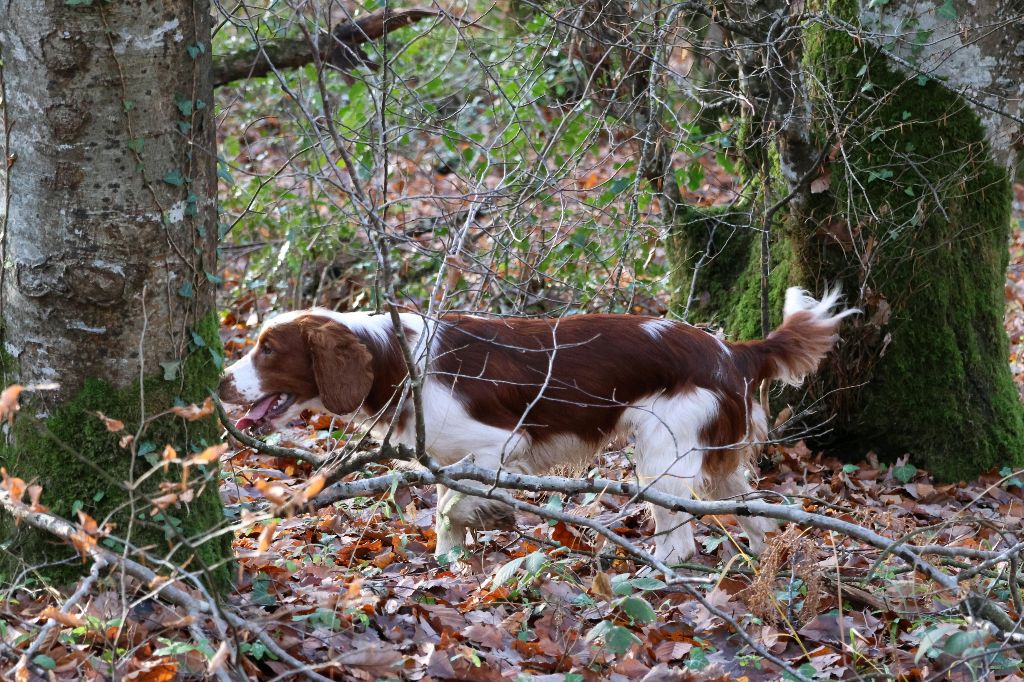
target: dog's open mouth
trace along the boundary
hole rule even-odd
[[[286,393],[274,393],[263,396],[252,405],[244,416],[239,419],[235,425],[240,431],[254,425],[271,422],[282,414],[295,402],[295,395]]]

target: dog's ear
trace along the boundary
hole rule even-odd
[[[322,318],[308,317],[300,322],[312,359],[313,372],[321,401],[328,410],[339,415],[345,415],[355,411],[367,397],[373,383],[372,354],[347,327],[335,321]]]

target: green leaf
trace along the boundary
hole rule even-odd
[[[911,117],[911,113],[908,111],[903,111],[901,117],[903,121],[907,120]]]
[[[201,348],[207,346],[205,339],[194,330],[190,330],[191,337],[193,342],[197,347]]]
[[[170,171],[162,178],[165,183],[178,187],[182,187],[185,181],[180,169],[175,169]]]
[[[725,536],[721,535],[707,535],[702,542],[702,544],[705,553],[712,553],[726,540]]]
[[[923,87],[927,84],[929,79],[927,75],[922,74],[917,77],[917,81],[918,85]]]
[[[619,655],[623,654],[627,651],[635,644],[641,641],[636,635],[629,630],[621,626],[615,625],[608,621],[602,621],[595,626],[586,636],[587,641],[593,641],[599,637],[603,638],[606,650]]]
[[[987,633],[981,630],[971,630],[969,631],[958,631],[951,635],[943,647],[944,652],[953,656],[961,656],[967,649],[972,647],[985,637]]]
[[[178,290],[178,295],[184,298],[191,299],[194,295],[192,281],[186,281]]]
[[[686,661],[686,667],[695,670],[701,670],[707,667],[709,663],[707,656],[707,652],[702,648],[695,648],[690,651]]]
[[[803,663],[796,671],[805,678],[814,679],[817,675],[817,671],[813,665],[809,663]],[[787,680],[796,681],[798,678],[787,672],[784,672],[782,679]]]
[[[636,622],[645,624],[653,622],[656,618],[656,613],[650,603],[640,596],[632,596],[626,598],[619,607]]]
[[[944,4],[938,8],[936,12],[939,17],[951,21],[957,19],[957,12],[951,0],[945,0]]]
[[[868,176],[867,183],[875,182],[873,181],[877,180],[886,180],[892,178],[894,174],[893,170],[887,169],[882,169],[878,171],[871,171]]]
[[[906,464],[892,468],[892,475],[899,481],[904,484],[909,483],[917,473],[917,468],[911,464]]]
[[[175,102],[180,113],[184,117],[190,117],[194,109],[192,99],[178,95],[175,98]]]
[[[844,474],[850,474],[859,471],[859,466],[852,464],[844,464],[842,470]]]
[[[540,572],[544,566],[548,564],[548,557],[543,551],[536,551],[525,557],[525,563],[524,567],[527,572],[531,574],[536,574]]]
[[[615,625],[604,636],[606,647],[611,651],[620,655],[625,653],[635,644],[640,643],[641,640],[631,631],[623,627]]]
[[[492,589],[499,587],[510,581],[525,559],[525,557],[517,557],[503,565],[495,572],[492,582]]]
[[[938,642],[941,639],[949,633],[958,630],[958,626],[950,623],[941,623],[925,631],[921,638],[919,646],[914,659],[915,663],[919,662]]]
[[[163,376],[164,380],[171,381],[175,380],[177,377],[182,363],[179,359],[175,361],[168,361],[159,363],[163,370]]]
[[[40,654],[33,658],[33,662],[40,667],[47,670],[52,670],[56,668],[56,661],[50,656]]]
[[[122,104],[125,112],[128,112],[134,109],[135,105],[134,101],[130,100],[123,100]],[[90,0],[90,5],[92,1]]]
[[[665,589],[668,585],[661,580],[649,577],[639,577],[629,581],[636,590],[647,591]]]
[[[127,144],[128,148],[132,151],[138,153],[142,153],[144,146],[144,139],[140,137],[141,138],[134,138],[129,140]]]

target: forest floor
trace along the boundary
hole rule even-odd
[[[516,532],[483,533],[464,567],[442,566],[433,558],[435,492],[431,489],[399,489],[375,499],[354,499],[315,514],[287,517],[269,532],[258,523],[236,539],[239,601],[251,616],[273,629],[289,651],[335,679],[486,680],[780,680],[779,668],[754,653],[724,622],[684,593],[669,589],[630,559],[567,526],[520,514]],[[1021,679],[1022,657],[950,611],[955,601],[893,558],[834,533],[791,527],[778,535],[758,562],[745,555],[732,540],[740,532],[733,517],[706,518],[696,525],[700,556],[685,570],[710,579],[702,588],[710,602],[732,616],[766,649],[812,679]],[[990,549],[1004,546],[1000,529],[1018,528],[1024,515],[1024,475],[1008,470],[990,472],[973,481],[942,485],[903,460],[887,467],[869,453],[855,465],[811,451],[801,442],[788,447],[770,446],[760,487],[807,500],[803,505],[911,543]],[[301,490],[310,473],[308,466],[242,449],[233,452],[221,496],[231,512],[260,508],[267,485]],[[1006,285],[1006,327],[1011,340],[1010,364],[1024,396],[1024,186],[1015,186],[1015,233]],[[626,500],[613,495],[574,497],[526,494],[527,499],[605,522],[629,539],[645,544],[653,525],[639,506],[622,510]],[[327,452],[339,445],[326,417],[314,416],[275,437],[281,442]],[[628,452],[608,452],[599,461],[601,476],[623,480],[630,475]],[[254,675],[286,674],[288,666],[250,649]],[[239,323],[224,329],[229,352],[243,352],[252,330]],[[992,599],[1009,604],[1010,617],[1019,617],[1008,595],[996,586]],[[946,570],[957,571],[954,559],[937,559]],[[365,475],[386,471],[374,465]],[[975,589],[987,590],[984,576]]]

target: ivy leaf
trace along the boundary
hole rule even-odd
[[[184,117],[190,117],[193,112],[193,102],[188,98],[179,95],[175,97],[175,101],[180,114]]]
[[[179,373],[182,362],[179,360],[174,361],[168,361],[159,363],[163,370],[163,376],[164,380],[171,381],[175,380]]]
[[[194,344],[199,348],[207,347],[206,341],[194,330],[190,330],[191,337]]]
[[[56,661],[50,656],[40,654],[33,658],[33,662],[40,667],[47,670],[52,670],[56,668]]]
[[[182,187],[184,184],[184,177],[179,169],[175,169],[169,172],[161,179],[166,183],[178,187]]]
[[[214,366],[218,369],[223,369],[224,360],[223,356],[217,351],[214,348],[207,346],[209,352]]]
[[[178,295],[189,299],[193,297],[193,286],[191,281],[186,281],[178,290]]]
[[[899,481],[904,484],[909,483],[917,473],[917,468],[912,464],[904,464],[904,465],[893,467],[892,472],[893,476]]]
[[[144,146],[144,139],[140,137],[141,138],[134,138],[129,140],[127,144],[128,148],[132,151],[138,153],[142,153]]]
[[[650,603],[642,597],[636,596],[632,596],[625,599],[621,605],[621,609],[636,622],[645,624],[653,622],[656,618],[656,613]]]
[[[951,0],[945,0],[944,4],[937,9],[937,15],[941,18],[951,21],[957,19],[957,12]]]

